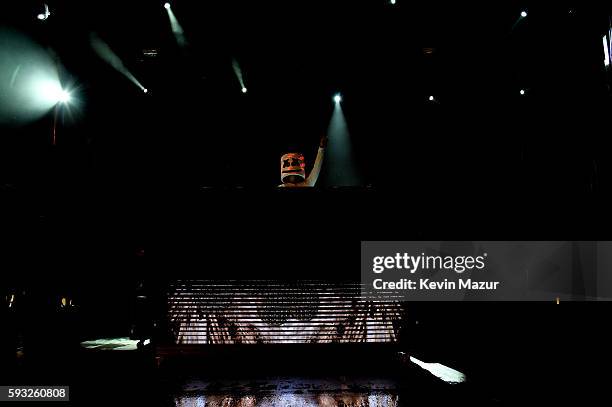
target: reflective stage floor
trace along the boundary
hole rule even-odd
[[[394,380],[337,377],[331,378],[309,379],[290,377],[282,377],[273,379],[227,380],[208,381],[193,379],[185,382],[181,391],[174,396],[175,406],[180,407],[256,407],[288,406],[301,407],[320,406],[333,407],[338,406],[355,407],[369,406],[392,407],[407,405],[400,403],[400,396],[401,390]]]
[[[240,379],[205,378],[189,377],[166,382],[167,404],[179,407],[365,407],[382,407],[425,406],[446,404],[479,406],[496,404],[489,398],[480,396],[468,383],[456,384],[449,384],[422,370],[409,369],[405,375],[384,377],[378,376],[329,376],[309,377],[287,376]]]

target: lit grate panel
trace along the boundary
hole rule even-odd
[[[398,341],[398,333],[404,310],[401,303],[365,300],[361,298],[360,284],[353,282],[302,281],[289,283],[280,281],[222,281],[185,280],[174,283],[168,296],[169,321],[177,344],[241,344],[304,343],[390,343]]]

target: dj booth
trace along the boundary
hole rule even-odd
[[[240,366],[243,372],[246,365],[256,366],[257,371],[299,365],[301,372],[310,368],[318,369],[325,362],[346,367],[354,363],[361,364],[368,358],[370,364],[379,360],[382,354],[394,358],[401,347],[406,310],[404,304],[393,301],[375,301],[362,299],[360,282],[353,281],[300,280],[296,281],[267,280],[178,280],[169,285],[166,307],[165,336],[157,342],[157,359],[162,363],[199,364],[203,358],[214,366]]]

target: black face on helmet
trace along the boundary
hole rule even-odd
[[[290,153],[284,154],[281,158],[281,182],[286,183],[299,183],[305,181],[305,163],[304,156],[299,153]]]

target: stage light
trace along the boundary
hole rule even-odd
[[[232,67],[238,81],[241,88],[241,92],[245,94],[247,93],[247,89],[243,76],[242,70],[239,63],[238,62],[234,57],[232,60]]]
[[[71,98],[69,93],[63,89],[58,72],[58,60],[45,49],[31,39],[15,31],[0,28],[0,88],[0,128],[6,123],[10,126],[21,125],[34,121],[45,115],[59,103],[68,103]]]
[[[102,59],[127,78],[145,93],[145,88],[131,72],[127,68],[122,61],[103,40],[94,33],[90,33],[90,42],[92,47],[97,54]]]
[[[182,27],[174,13],[169,3],[165,3],[164,6],[168,15],[169,20],[171,28],[176,40],[179,47],[184,48],[188,45],[185,37],[183,28]]]
[[[143,88],[143,92],[146,93],[148,93],[148,89],[147,88]]]
[[[434,101],[435,100],[434,96],[429,96],[428,100],[429,98],[429,101]]]
[[[444,381],[448,383],[462,383],[466,381],[466,377],[463,373],[451,368],[438,363],[429,363],[421,361],[411,356],[410,361],[415,364],[428,371],[435,376]]]
[[[38,91],[40,99],[43,100],[52,105],[59,103],[65,103],[69,102],[71,98],[69,93],[65,90],[61,88],[59,82],[52,80],[44,81],[37,84]]]
[[[610,50],[608,46],[608,39],[606,35],[604,35],[602,39],[603,44],[604,58],[604,66],[608,67],[610,64]]]
[[[524,18],[527,17],[527,12],[525,11],[521,11],[520,15]]]
[[[321,182],[324,186],[333,187],[358,186],[363,184],[361,179],[353,145],[353,141],[344,115],[342,102],[343,98],[342,94],[338,92],[333,97],[334,104],[332,115],[330,119],[327,131],[327,144],[325,160],[326,169],[322,174],[322,178]]]
[[[46,20],[51,14],[50,12],[47,4],[44,4],[45,11],[44,12],[37,15],[37,18],[42,21],[42,20]]]
[[[61,90],[58,95],[58,102],[61,103],[66,103],[70,102],[71,98],[70,93],[64,90]]]
[[[393,6],[394,5],[396,4],[396,0],[390,0],[390,2]]]
[[[521,89],[520,92],[521,95],[525,95],[525,93],[526,93],[524,89]]]

